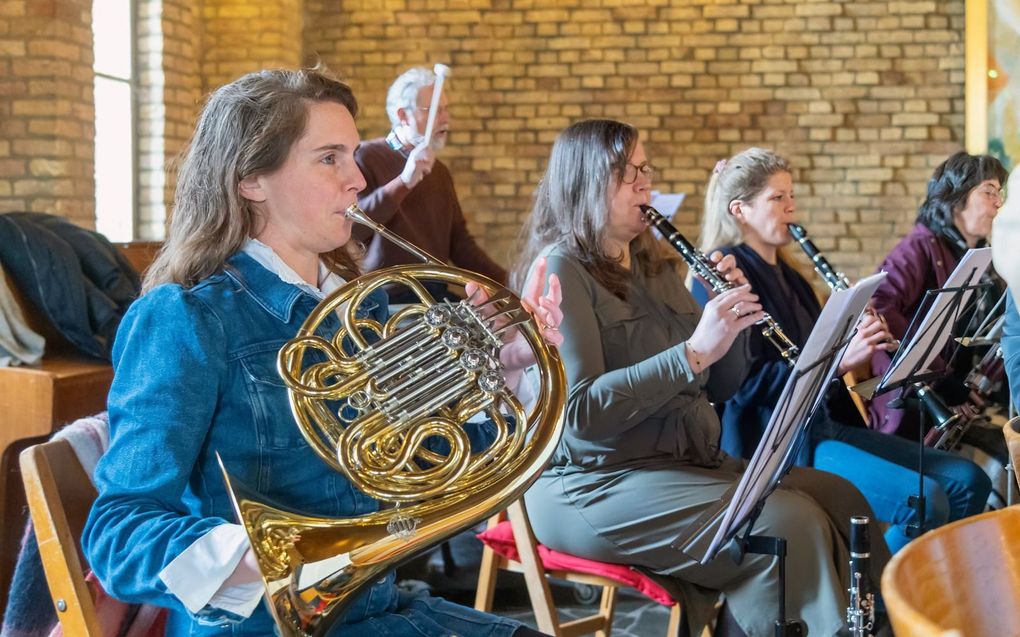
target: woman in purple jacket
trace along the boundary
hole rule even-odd
[[[941,288],[967,249],[985,246],[992,222],[1003,203],[1002,188],[1008,174],[998,160],[988,155],[972,155],[961,151],[951,156],[936,168],[928,184],[926,198],[920,207],[914,228],[895,246],[880,266],[888,275],[873,296],[872,302],[876,311],[887,320],[890,333],[902,339],[927,290]],[[872,400],[870,406],[871,428],[916,439],[918,420],[913,412],[890,408],[889,404],[900,392],[890,392]],[[962,402],[967,394],[951,369],[934,388],[952,404]],[[872,359],[872,373],[883,376],[892,361],[886,352],[877,352]],[[987,306],[997,298],[998,290],[982,295],[980,302]],[[934,365],[945,367],[945,361],[938,359]],[[961,369],[964,375],[970,369]]]

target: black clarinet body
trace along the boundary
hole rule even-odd
[[[849,279],[841,272],[835,270],[817,247],[811,240],[803,226],[791,222],[788,226],[788,231],[812,262],[814,268],[833,291],[848,289],[851,285]]]
[[[849,592],[850,602],[847,612],[847,623],[851,637],[872,637],[875,624],[875,596],[870,575],[870,518],[866,516],[852,516],[850,520],[850,583]]]
[[[927,383],[918,383],[914,387],[921,406],[932,419],[934,426],[926,434],[925,441],[927,446],[937,449],[952,449],[958,444],[963,435],[973,422],[973,415],[969,409],[954,409],[949,407]],[[835,291],[848,289],[851,285],[848,278],[842,272],[836,271],[813,242],[803,226],[791,223],[788,227],[788,231],[812,262],[813,266],[830,289]]]
[[[680,254],[695,274],[704,279],[716,293],[721,293],[734,287],[715,267],[709,259],[683,236],[665,217],[651,206],[642,205],[641,209],[647,223],[657,229],[662,235]],[[788,338],[771,315],[765,312],[763,318],[757,323],[763,336],[777,349],[782,357],[791,365],[795,364],[799,351],[798,347]]]

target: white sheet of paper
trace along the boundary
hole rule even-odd
[[[663,215],[667,220],[672,220],[675,214],[685,199],[685,193],[662,193],[658,191],[652,191],[650,205]]]
[[[940,333],[933,327],[937,324],[941,324],[955,295],[951,292],[938,295],[914,333],[915,337],[900,346],[896,356],[876,390],[877,393],[884,387],[894,386],[908,378],[915,371],[921,373],[930,371],[930,365],[940,354],[951,335],[946,332]],[[969,249],[942,287],[951,288],[977,284],[988,268],[991,261],[991,248]],[[958,307],[962,309],[967,306],[973,296],[974,290],[966,290]]]
[[[833,378],[846,346],[826,365],[818,365],[806,371],[827,352],[851,334],[873,293],[887,274],[883,272],[865,278],[849,289],[834,292],[825,305],[797,360],[794,370],[790,375],[760,443],[740,480],[702,563],[714,556],[735,530],[744,524],[758,502],[775,483],[786,466],[785,462],[799,433],[806,424],[806,419],[823,399],[829,378]]]

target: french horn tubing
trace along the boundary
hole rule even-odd
[[[257,494],[234,480],[220,463],[238,518],[246,530],[263,577],[269,608],[283,636],[323,636],[359,593],[400,564],[510,505],[532,484],[547,463],[562,434],[566,383],[558,351],[543,340],[539,323],[510,291],[486,277],[446,265],[367,217],[355,204],[345,214],[421,258],[425,263],[390,267],[357,277],[331,294],[314,309],[299,331],[278,353],[278,370],[285,383],[296,424],[317,455],[361,491],[385,504],[378,512],[337,519],[302,514],[262,501]],[[502,337],[516,329],[533,349],[539,383],[536,406],[528,410],[505,384],[498,354]],[[384,324],[356,315],[356,309],[377,288],[396,285],[411,289],[420,300],[395,312]],[[486,293],[485,302],[436,302],[422,282],[435,281],[462,287],[473,281]],[[472,449],[463,425],[479,413],[492,422],[494,441],[483,449]],[[332,334],[323,334],[323,320],[338,313],[341,326]],[[443,441],[439,452],[428,442]]]

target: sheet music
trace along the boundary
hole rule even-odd
[[[666,219],[672,221],[675,214],[685,199],[685,193],[662,193],[658,191],[652,191],[651,196],[650,205],[663,215]]]
[[[875,393],[880,393],[883,389],[901,384],[911,376],[931,371],[930,365],[940,355],[946,342],[951,335],[947,332],[939,333],[934,327],[945,319],[945,315],[954,299],[955,293],[936,294],[935,300],[908,342],[901,346]],[[942,287],[946,289],[978,284],[991,263],[991,248],[969,249]],[[957,308],[964,308],[971,300],[975,289],[964,290]]]
[[[812,366],[851,334],[872,295],[885,276],[885,272],[866,277],[849,289],[834,292],[824,307],[800,355],[767,426],[763,437],[739,482],[702,563],[707,563],[747,520],[759,501],[771,491],[782,476],[787,466],[786,460],[807,420],[823,399],[829,379],[833,377],[844,352],[846,345],[825,365]]]

